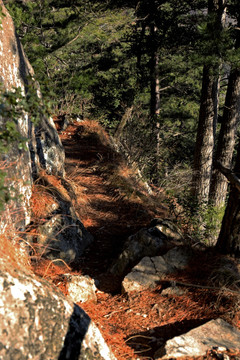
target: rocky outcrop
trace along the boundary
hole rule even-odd
[[[34,244],[34,255],[39,255],[52,260],[60,259],[69,264],[77,263],[79,258],[83,253],[86,247],[88,247],[93,240],[93,236],[86,230],[77,215],[74,208],[75,201],[75,194],[71,185],[66,179],[49,175],[42,171],[38,180],[38,185],[35,186],[36,193],[36,187],[44,188],[43,192],[39,194],[41,198],[41,194],[45,200],[46,204],[42,204],[38,205],[39,197],[35,198],[35,192],[32,201],[34,202],[36,207],[44,207],[42,213],[45,216],[38,217],[34,214],[35,221],[30,224],[27,228],[27,232],[23,233],[23,238],[29,243]]]
[[[1,0],[0,6],[4,14],[0,31],[0,81],[1,87],[8,95],[13,97],[20,90],[15,108],[7,105],[7,97],[1,97],[1,104],[0,123],[1,129],[7,129],[7,123],[15,120],[17,133],[27,140],[27,147],[20,147],[17,141],[12,141],[10,150],[0,156],[0,169],[4,167],[6,173],[5,184],[7,189],[14,189],[12,199],[1,213],[0,222],[0,232],[1,246],[4,238],[6,248],[1,249],[0,258],[0,359],[8,360],[17,359],[88,360],[92,359],[107,360],[115,360],[114,356],[106,344],[99,331],[83,310],[67,299],[50,284],[35,277],[32,273],[20,271],[28,262],[21,262],[20,256],[13,259],[11,247],[15,238],[20,252],[22,251],[25,259],[27,249],[35,249],[31,243],[35,243],[43,256],[43,248],[47,257],[62,259],[67,263],[75,262],[92,240],[92,236],[87,232],[75,213],[73,203],[74,194],[68,187],[64,175],[64,150],[52,119],[45,116],[42,110],[42,100],[38,85],[34,80],[34,73],[25,55],[15,31],[13,22]],[[48,188],[47,192],[53,194],[51,203],[47,205],[46,217],[31,221],[30,200],[33,201],[32,186],[37,177],[39,186]],[[24,108],[18,113],[14,112],[23,99],[28,103],[32,92],[36,95],[37,107],[41,115],[37,124],[32,122],[31,112]],[[31,235],[31,230],[34,225],[35,235]],[[54,183],[62,186],[54,186]],[[7,247],[11,240],[11,246]]]
[[[181,238],[178,232],[174,231],[174,229],[169,227],[169,223],[162,223],[160,219],[156,219],[150,224],[149,228],[144,228],[139,231],[135,234],[129,237],[124,246],[123,250],[119,256],[110,269],[110,272],[116,275],[120,275],[121,276],[126,273],[135,265],[142,259],[147,256],[151,257],[156,255],[165,253],[176,245],[176,243],[180,243]]]
[[[0,307],[0,358],[6,360],[20,359],[23,360],[31,359],[40,360],[92,360],[115,360],[115,357],[105,342],[99,330],[84,311],[72,302],[66,299],[61,293],[48,283],[38,279],[33,274],[29,274],[22,271],[12,269],[9,273],[9,268],[8,263],[1,259],[0,282],[0,290],[1,294]]]
[[[168,275],[173,274],[180,270],[184,269],[189,263],[193,256],[193,252],[191,248],[182,246],[176,247],[168,251],[165,255],[161,256],[151,257],[145,257],[134,267],[130,273],[126,275],[122,283],[122,292],[141,291],[147,289],[156,287],[160,282],[160,281],[165,279]]]
[[[155,353],[154,359],[176,359],[185,356],[194,357],[206,355],[207,351],[214,350],[220,353],[218,359],[229,359],[228,355],[224,356],[222,353],[227,350],[231,349],[240,353],[240,331],[229,324],[225,321],[219,318],[219,319],[209,321],[205,324],[194,329],[185,334],[173,338],[167,341],[166,344]]]
[[[20,149],[17,142],[11,143],[11,149],[0,159],[6,166],[6,185],[8,189],[14,189],[14,201],[10,202],[1,215],[0,226],[0,232],[4,233],[6,227],[12,226],[19,231],[20,230],[24,233],[27,226],[31,222],[30,203],[33,181],[40,177],[44,186],[50,186],[52,190],[54,185],[47,183],[41,175],[44,171],[46,175],[54,175],[64,181],[64,168],[65,152],[52,119],[45,116],[41,110],[42,100],[38,85],[34,80],[34,72],[25,55],[23,49],[16,33],[13,22],[1,0],[0,5],[3,10],[2,27],[0,31],[0,80],[6,91],[13,91],[20,87],[22,95],[25,99],[34,92],[38,103],[34,105],[35,113],[39,108],[40,117],[37,124],[32,123],[32,113],[24,111],[24,115],[17,119],[18,125],[18,130],[22,137],[28,139],[27,148]],[[84,250],[92,241],[92,237],[86,230],[78,218],[72,205],[72,194],[68,194],[67,188],[64,196],[55,188],[56,207],[52,211],[35,231],[40,236],[32,236],[27,233],[27,240],[31,243],[35,243],[39,245],[38,249],[45,249],[44,255],[51,259],[59,258],[69,263],[77,260]],[[0,125],[2,128],[8,119],[6,115],[0,118]]]
[[[59,175],[64,175],[64,150],[51,117],[50,119],[42,115],[39,122],[35,127],[31,121],[31,115],[25,112],[22,117],[18,119],[18,131],[23,137],[28,139],[28,149],[20,149],[17,142],[11,144],[11,150],[0,159],[2,163],[7,164],[7,174],[6,179],[8,188],[14,188],[15,201],[11,203],[11,211],[5,212],[4,220],[0,225],[3,230],[7,222],[11,223],[12,218],[10,214],[14,213],[14,222],[17,227],[23,227],[30,222],[29,203],[31,195],[31,183],[34,177],[36,177],[40,168],[46,169],[47,172]],[[0,82],[6,91],[15,91],[14,88],[20,88],[22,96],[26,97],[29,91],[29,87],[33,85],[36,89],[36,97],[41,107],[41,95],[37,83],[32,80],[30,85],[28,80],[34,78],[34,72],[25,55],[14,26],[12,19],[3,4],[2,0],[0,0],[0,5],[3,11],[2,24],[0,30]],[[4,129],[4,124],[9,120],[0,116],[0,126]]]

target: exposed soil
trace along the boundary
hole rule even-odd
[[[121,278],[114,277],[107,271],[120,252],[124,243],[129,236],[149,224],[154,217],[167,217],[167,212],[163,202],[163,196],[159,190],[150,196],[143,182],[136,179],[136,172],[129,168],[124,160],[113,148],[107,135],[95,121],[85,121],[71,125],[60,134],[66,153],[66,174],[73,186],[77,197],[75,205],[81,220],[94,237],[94,242],[72,270],[76,273],[87,274],[98,281],[97,303],[89,302],[80,305],[98,326],[107,342],[111,347],[118,360],[142,359],[140,360],[154,359],[154,352],[168,339],[181,334],[214,318],[220,317],[240,328],[239,300],[237,295],[229,292],[222,292],[206,289],[188,287],[183,295],[161,295],[162,285],[151,291],[143,291],[126,296],[121,294]],[[180,273],[174,280],[200,284],[208,284],[210,267],[218,260],[218,256],[213,253],[207,253],[197,259],[188,271]],[[216,352],[209,352],[206,356],[195,359],[220,359],[222,355]],[[49,277],[56,278],[57,268],[52,265],[47,268]],[[58,279],[57,284],[63,292],[68,293],[65,284]],[[228,350],[228,359],[236,359],[237,354]]]

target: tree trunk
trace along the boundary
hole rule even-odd
[[[160,164],[160,123],[159,119],[160,111],[160,93],[159,70],[159,63],[158,46],[156,41],[156,37],[157,27],[152,23],[150,27],[151,41],[151,48],[150,71],[150,79],[151,83],[150,85],[151,89],[150,108],[150,117],[152,121],[152,125],[154,138],[153,140],[156,145],[155,154],[155,162],[157,171],[159,170]]]
[[[192,194],[197,200],[199,204],[207,203],[209,199],[210,187],[212,172],[213,158],[215,141],[216,127],[216,123],[218,108],[218,93],[219,71],[219,67],[216,65],[209,65],[204,65],[203,72],[200,106],[197,134],[195,149],[193,169],[192,188]],[[225,13],[225,0],[208,0],[208,13],[215,18],[214,23],[214,27],[217,34],[222,31]],[[213,24],[209,23],[210,29],[213,25]]]
[[[146,27],[144,23],[142,21],[140,36],[137,43],[137,60],[136,64],[137,72],[137,83],[139,88],[141,89],[143,85],[142,82],[143,73],[142,64],[143,46],[144,39],[145,35],[145,31]]]
[[[229,78],[228,86],[226,95],[222,121],[218,141],[218,145],[215,159],[215,163],[220,162],[223,166],[227,167],[231,167],[233,154],[235,143],[235,139],[238,116],[240,108],[240,68],[235,68],[231,70]],[[227,194],[227,188],[228,186],[227,181],[223,174],[215,167],[213,172],[210,190],[210,201],[213,206],[218,207],[225,203],[225,199]],[[240,35],[239,30],[237,31],[235,48],[239,50],[240,44]],[[238,20],[238,28],[240,25],[240,20]]]
[[[197,198],[199,203],[206,202],[208,201],[212,168],[213,155],[215,134],[214,133],[215,126],[214,125],[214,96],[213,96],[216,80],[213,74],[211,74],[211,67],[205,65],[203,71],[203,75],[201,95],[199,118],[196,143],[195,148],[193,171],[192,188],[193,196]]]
[[[240,84],[240,72],[238,69],[234,69],[230,74],[223,115],[221,127],[218,140],[218,143],[215,160],[219,162],[226,167],[231,167],[232,159],[235,143],[235,138],[237,121],[239,110]],[[218,207],[224,204],[227,192],[228,182],[224,175],[215,167],[212,175],[212,179],[210,189],[210,197],[211,205]]]
[[[223,220],[221,229],[219,237],[216,245],[217,249],[223,253],[229,254],[233,254],[238,257],[240,256],[240,192],[237,187],[232,185],[227,206]],[[234,172],[240,179],[240,142],[239,140],[238,149],[236,163]]]
[[[153,24],[150,25],[151,43],[151,49],[150,70],[150,80],[151,84],[150,85],[151,89],[150,90],[151,95],[150,102],[150,116],[153,120],[157,115],[159,115],[160,109],[160,98],[159,85],[158,68],[159,58],[157,53],[158,49],[158,47],[156,43],[156,35],[157,27]]]
[[[240,141],[239,139],[236,161],[234,169],[234,176],[228,177],[232,184],[231,186],[230,193],[220,232],[216,246],[221,252],[228,254],[233,254],[237,257],[240,257],[240,193],[238,184],[240,183]],[[224,111],[227,112],[225,116],[231,118],[232,127],[234,128],[236,119],[239,112],[240,104],[240,68],[232,70],[229,82],[227,95],[229,103],[226,102]],[[240,35],[238,30],[236,40],[236,48],[240,48]],[[238,29],[240,24],[240,16],[238,16]],[[223,161],[228,161],[222,155]],[[234,131],[230,127],[229,132]],[[228,140],[230,144],[232,142]]]

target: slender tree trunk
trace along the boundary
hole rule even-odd
[[[229,180],[231,181],[232,177],[236,185],[231,185],[229,197],[220,232],[216,246],[222,253],[233,254],[237,257],[240,257],[240,193],[239,189],[240,179],[240,138],[239,140],[236,161],[234,169],[234,173]],[[240,68],[232,70],[229,81],[226,101],[224,110],[226,114],[227,124],[229,128],[229,132],[231,133],[236,125],[235,123],[237,115],[239,114],[240,104]],[[229,149],[232,145],[231,139],[227,137],[227,130],[224,138],[222,139],[223,143],[231,143],[228,147]],[[236,48],[240,48],[240,35],[238,30],[237,33],[236,44]],[[222,161],[226,163],[227,161],[223,153],[222,156]],[[240,25],[240,16],[238,16],[238,28]],[[220,156],[218,160],[221,160]]]
[[[220,233],[218,240],[216,245],[217,249],[224,253],[233,254],[238,257],[240,256],[240,191],[235,186],[231,186],[229,198],[226,210],[224,216]],[[239,140],[238,149],[236,163],[234,172],[240,179],[240,142]]]
[[[199,118],[196,141],[194,159],[193,171],[192,188],[193,196],[197,198],[199,203],[206,202],[208,201],[212,168],[213,155],[215,134],[214,133],[215,126],[214,125],[214,96],[213,96],[216,80],[213,74],[211,74],[211,67],[205,65],[203,71],[203,75],[201,95]]]
[[[150,83],[151,81],[150,87],[151,87],[150,91],[151,95],[150,102],[150,116],[152,119],[156,118],[156,115],[158,115],[160,111],[160,100],[159,85],[158,68],[159,58],[157,53],[158,49],[158,47],[156,43],[156,34],[157,28],[153,25],[155,24],[151,24],[150,28],[151,40],[151,49],[150,70]]]
[[[160,111],[160,93],[159,70],[159,63],[158,46],[156,42],[156,37],[157,27],[152,24],[150,28],[152,46],[151,47],[150,73],[151,85],[150,113],[150,118],[151,116],[154,138],[154,143],[156,144],[155,155],[155,159],[156,169],[159,170],[160,164],[160,123],[159,119]]]
[[[155,76],[156,74],[155,81],[155,91],[156,103],[155,112],[156,132],[156,162],[158,170],[161,170],[159,169],[160,165],[160,148],[161,144],[160,129],[160,91],[159,72],[158,68],[159,64],[159,57],[158,53],[156,53],[155,62]]]
[[[227,167],[231,167],[233,154],[235,143],[235,139],[238,116],[240,108],[239,100],[240,98],[240,68],[233,68],[230,73],[224,108],[222,121],[218,141],[217,151],[216,152],[215,163],[220,162],[223,166]],[[227,194],[227,190],[228,184],[226,179],[222,173],[215,167],[213,172],[210,190],[210,201],[213,206],[218,207],[225,203],[225,199]],[[239,30],[237,31],[235,48],[239,50],[240,44],[240,35]],[[238,28],[240,25],[240,20],[238,20]]]
[[[136,64],[137,70],[137,80],[138,86],[141,90],[142,84],[142,77],[143,73],[142,66],[142,62],[143,46],[143,42],[145,35],[145,31],[146,27],[144,23],[142,23],[141,26],[141,30],[139,40],[137,46],[137,60]]]
[[[207,203],[209,199],[210,187],[212,172],[213,159],[215,142],[216,127],[216,123],[218,108],[218,93],[219,71],[219,67],[215,65],[204,65],[203,72],[200,106],[197,134],[195,149],[193,169],[192,188],[192,194],[197,200],[199,204]],[[217,34],[221,32],[222,28],[225,11],[225,0],[208,0],[208,9],[209,15],[213,15],[214,20],[214,24]]]
[[[226,96],[224,109],[221,127],[218,140],[218,144],[216,153],[215,160],[220,162],[223,166],[227,167],[231,167],[233,154],[235,143],[235,138],[237,121],[239,110],[240,84],[240,71],[237,69],[231,71],[229,79],[228,87]],[[210,197],[211,205],[218,207],[224,204],[227,192],[228,183],[225,177],[218,169],[214,168],[210,189]]]

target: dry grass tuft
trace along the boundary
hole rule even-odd
[[[109,145],[110,141],[110,138],[106,131],[103,128],[97,121],[93,120],[86,119],[80,124],[83,126],[84,130],[82,134],[83,136],[86,134],[97,134],[99,138],[99,139],[103,145]]]
[[[33,263],[34,272],[41,277],[52,280],[54,280],[58,278],[62,275],[71,270],[71,268],[61,259],[56,259],[52,260],[41,258],[37,261]]]
[[[12,270],[16,269],[30,271],[31,269],[30,262],[28,254],[26,250],[26,244],[24,240],[19,236],[13,233],[11,228],[10,232],[6,228],[4,234],[0,234],[0,259],[2,259],[6,260],[9,266],[9,270],[11,269]]]
[[[44,186],[35,184],[32,188],[31,206],[31,210],[32,216],[35,219],[44,219],[48,217],[48,216],[57,205],[56,199],[49,192]]]

